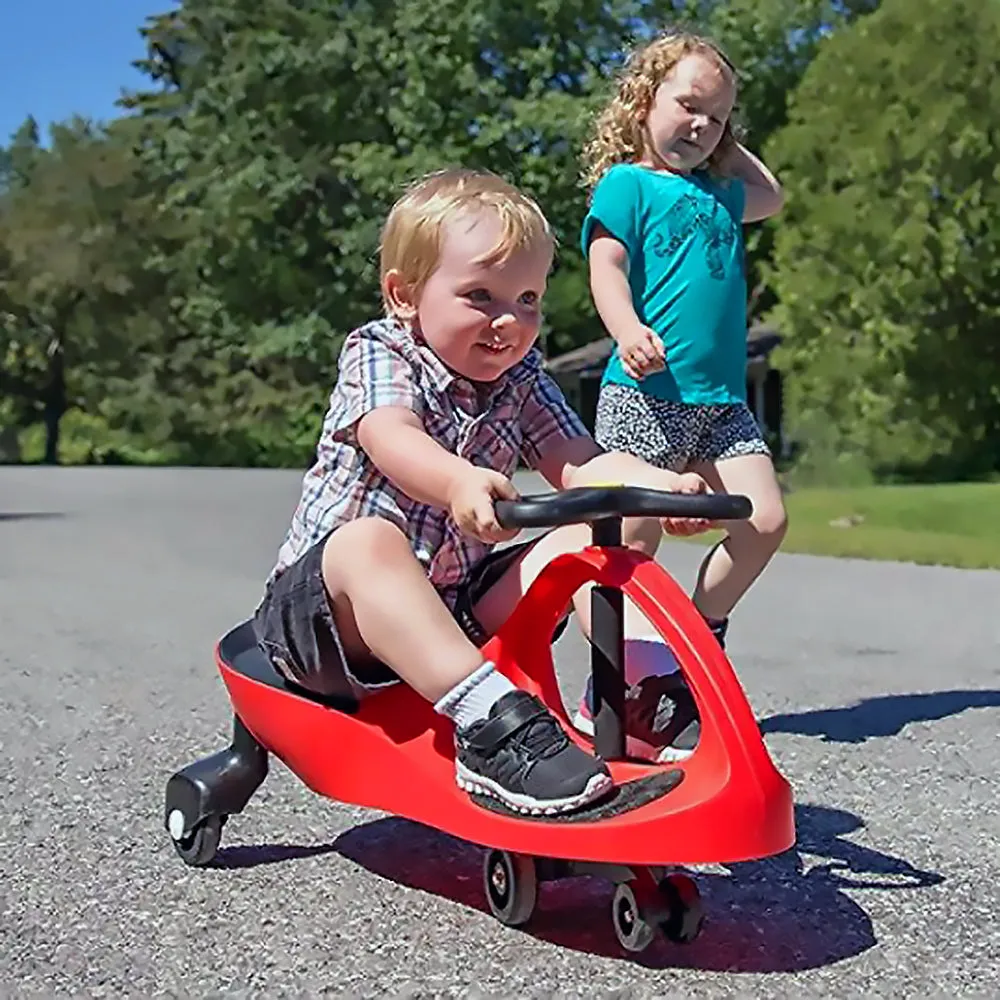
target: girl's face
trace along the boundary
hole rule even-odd
[[[735,86],[731,74],[709,56],[693,53],[682,58],[656,90],[645,124],[646,128],[647,152],[641,163],[651,167],[685,173],[697,168],[709,158],[721,139],[735,101]]]

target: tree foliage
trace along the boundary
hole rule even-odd
[[[286,358],[307,383],[329,373],[346,330],[377,308],[375,258],[380,219],[405,182],[429,169],[458,162],[497,169],[541,199],[564,244],[549,304],[552,350],[559,351],[602,334],[588,300],[576,238],[585,207],[577,158],[584,131],[627,47],[656,30],[664,21],[664,5],[634,0],[492,0],[477,5],[458,0],[296,3],[292,0],[188,0],[176,13],[156,19],[149,29],[149,74],[175,92],[137,100],[150,130],[144,163],[165,189],[163,211],[181,235],[161,261],[190,290],[183,298],[181,319],[229,345],[239,342],[255,365]],[[675,5],[668,20],[711,29],[731,48],[744,71],[744,107],[757,137],[764,137],[782,121],[784,96],[800,75],[822,30],[852,16],[853,6],[818,0],[731,1]]]
[[[469,4],[462,0],[406,0],[402,2],[319,2],[307,6],[288,0],[190,0],[174,15],[158,19],[150,28],[150,73],[172,84],[177,93],[141,102],[148,130],[143,163],[164,190],[163,211],[183,233],[161,262],[187,287],[179,318],[213,334],[218,343],[241,343],[254,363],[289,360],[302,380],[329,377],[343,335],[378,308],[375,258],[381,218],[407,181],[430,169],[456,163],[490,167],[521,184],[542,201],[571,248],[582,205],[574,155],[589,97],[601,83],[601,62],[614,54],[637,4],[596,0],[520,0]],[[557,312],[552,325],[566,326]]]
[[[577,240],[588,197],[580,182],[579,151],[586,131],[628,49],[671,22],[717,36],[740,67],[740,112],[751,148],[765,152],[790,190],[788,209],[777,221],[748,229],[753,316],[770,309],[787,338],[788,386],[799,425],[818,412],[836,447],[850,446],[870,464],[891,469],[938,454],[958,463],[996,464],[995,350],[987,332],[996,310],[995,180],[988,150],[995,147],[996,92],[986,68],[996,33],[983,6],[915,0],[673,0],[312,0],[182,0],[173,11],[146,20],[148,86],[122,103],[123,115],[104,126],[76,119],[56,127],[45,143],[31,118],[0,154],[0,423],[47,428],[47,460],[57,459],[60,423],[92,441],[67,446],[72,460],[150,460],[234,464],[300,464],[308,460],[345,333],[378,310],[377,238],[384,213],[406,182],[428,170],[458,163],[494,168],[539,198],[562,244],[547,298],[543,346],[551,356],[604,335],[591,301]]]
[[[1000,467],[1000,176],[996,152],[1000,138],[1000,84],[995,69],[1000,43],[1000,7],[975,0],[886,0],[876,12],[824,43],[793,98],[790,123],[769,146],[768,156],[783,178],[790,198],[777,234],[773,281],[780,303],[772,318],[789,337],[782,364],[787,373],[792,417],[803,433],[818,433],[874,470],[907,469],[970,474]]]
[[[143,201],[129,149],[82,119],[53,128],[50,147],[41,147],[36,124],[29,118],[11,144],[0,215],[0,388],[12,402],[19,422],[44,421],[47,429],[46,460],[56,460],[59,422],[69,407],[97,409],[106,395],[109,382],[125,383],[136,374],[134,345],[128,341],[138,311],[148,316],[152,306],[151,286],[144,269]]]

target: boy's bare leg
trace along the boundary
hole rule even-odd
[[[434,704],[435,710],[451,719],[456,725],[456,782],[467,791],[493,795],[517,811],[557,813],[575,809],[604,794],[614,784],[605,764],[570,741],[552,714],[496,670],[464,634],[414,558],[408,540],[394,524],[375,518],[364,518],[340,527],[325,544],[322,572],[345,655],[354,662],[373,656],[390,666],[401,679]]]
[[[467,638],[427,578],[402,532],[390,522],[375,518],[362,518],[344,525],[331,535],[323,552],[323,575],[346,658],[356,662],[374,658],[386,663],[405,682],[430,701],[436,702],[484,663],[477,647]]]
[[[723,621],[757,579],[779,548],[787,530],[787,513],[772,461],[767,455],[742,455],[714,463],[700,463],[692,470],[703,476],[713,491],[746,495],[752,500],[754,511],[750,519],[727,524],[727,536],[713,547],[701,564],[693,597],[694,603],[707,619]]]

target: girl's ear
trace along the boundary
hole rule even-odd
[[[736,140],[731,116],[726,122],[719,142],[717,148],[717,152],[724,156],[735,145]]]
[[[708,169],[716,173],[720,173],[722,165],[733,147],[739,142],[742,131],[731,116],[726,122],[720,139],[707,162]]]

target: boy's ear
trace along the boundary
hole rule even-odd
[[[417,306],[412,290],[403,277],[400,271],[393,269],[386,273],[383,280],[383,296],[390,311],[395,315],[405,320],[411,320],[416,316]]]

